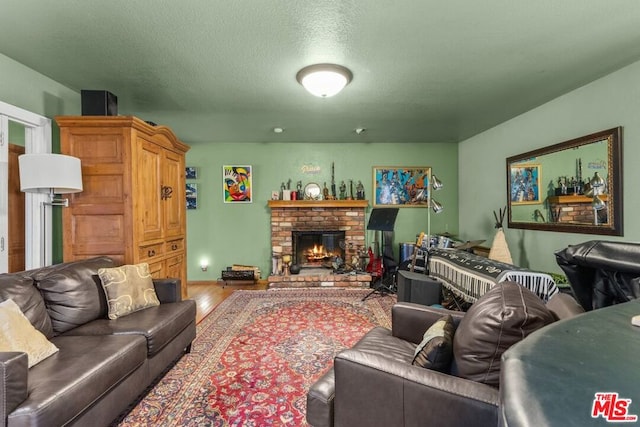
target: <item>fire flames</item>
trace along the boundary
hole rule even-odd
[[[327,253],[323,245],[314,244],[313,248],[310,248],[306,251],[305,256],[309,262],[318,261],[326,259],[331,257],[331,254]]]

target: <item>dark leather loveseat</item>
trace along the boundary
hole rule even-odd
[[[60,350],[28,369],[27,354],[20,352],[0,352],[0,424],[11,426],[53,426],[68,425],[93,426],[108,425],[143,393],[148,386],[189,349],[196,334],[195,320],[196,308],[193,300],[181,301],[180,281],[172,279],[154,280],[153,283],[160,305],[143,309],[114,320],[107,319],[107,302],[97,274],[99,268],[115,267],[113,261],[107,256],[61,264],[25,272],[0,275],[0,302],[10,299],[14,301],[34,327]]]
[[[355,345],[335,356],[333,368],[312,385],[307,395],[307,422],[314,427],[390,426],[422,426],[498,426],[500,413],[500,391],[498,386],[500,371],[500,356],[510,345],[532,332],[561,318],[571,317],[584,311],[571,296],[561,293],[554,296],[545,304],[536,295],[514,282],[502,282],[478,300],[467,313],[404,302],[395,304],[392,310],[392,330],[377,326],[369,332]],[[426,329],[447,314],[451,315],[456,328],[453,352],[458,352],[448,370],[438,371],[413,365],[414,351],[423,338]],[[463,378],[461,372],[464,367],[468,372]]]

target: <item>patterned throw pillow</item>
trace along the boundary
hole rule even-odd
[[[453,339],[455,330],[455,326],[451,315],[445,315],[433,324],[426,331],[421,342],[416,348],[412,364],[426,368],[442,372],[448,372],[450,367],[453,356]]]
[[[97,271],[107,298],[108,312],[108,318],[113,320],[146,308],[160,305],[149,270],[147,262],[135,265],[126,265],[114,268],[101,268]]]
[[[30,368],[60,350],[53,343],[49,342],[45,336],[32,325],[13,300],[9,299],[0,303],[0,352],[23,352],[28,354],[28,367]]]

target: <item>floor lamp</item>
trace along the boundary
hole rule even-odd
[[[83,190],[80,159],[66,155],[45,153],[23,154],[18,157],[21,191],[28,193],[45,193],[49,195],[49,199],[42,202],[40,215],[41,225],[40,233],[41,253],[40,266],[50,264],[49,254],[46,249],[50,245],[49,238],[50,232],[46,228],[47,221],[46,216],[47,208],[55,206],[68,207],[68,199],[56,197],[56,195],[80,192]]]
[[[605,180],[599,176],[598,172],[595,172],[594,177],[590,181],[591,190],[593,197],[592,203],[592,207],[594,211],[594,225],[599,225],[598,212],[606,208],[606,203],[598,196],[604,193]]]
[[[430,190],[428,197],[428,214],[427,235],[430,243],[432,238],[431,233],[431,209],[436,214],[440,213],[444,210],[444,206],[432,197]],[[442,189],[444,185],[434,174],[431,177],[430,187],[434,192]]]

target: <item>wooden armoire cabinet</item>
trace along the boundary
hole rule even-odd
[[[81,159],[84,191],[70,195],[69,207],[63,209],[63,240],[64,262],[95,256],[107,255],[124,264],[148,263],[154,278],[176,277],[181,279],[183,298],[186,298],[186,211],[185,188],[185,154],[190,147],[180,141],[168,127],[151,125],[133,116],[60,116],[55,118],[60,128],[61,152]]]

